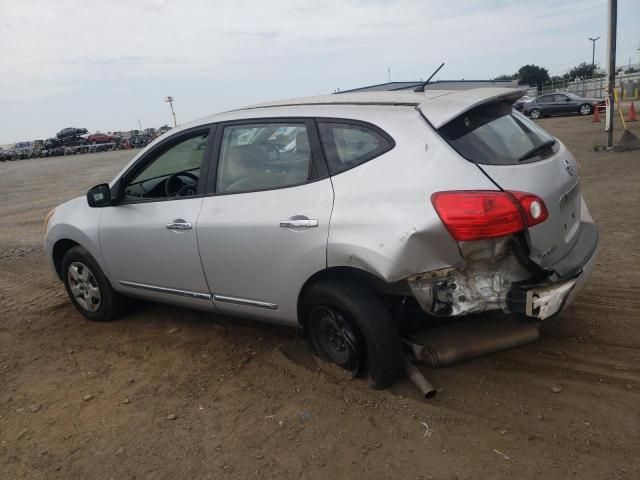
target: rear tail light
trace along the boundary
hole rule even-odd
[[[522,231],[527,227],[539,224],[548,218],[548,211],[542,199],[532,194],[521,192],[495,191],[448,191],[434,193],[431,198],[433,205],[444,224],[453,237],[458,241],[478,240],[505,236]]]
[[[527,226],[529,227],[534,226],[543,222],[548,218],[548,211],[542,199],[535,195],[527,193],[513,191],[509,193],[515,197],[519,202],[526,220]]]

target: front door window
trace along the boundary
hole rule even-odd
[[[196,194],[207,141],[208,132],[200,132],[181,141],[160,152],[155,158],[148,163],[128,181],[124,189],[125,200],[168,199],[174,197],[181,197],[192,196]]]

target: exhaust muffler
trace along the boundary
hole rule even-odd
[[[540,336],[538,323],[509,317],[499,318],[477,318],[444,326],[421,330],[409,336],[405,341],[418,360],[431,367],[439,367],[444,366],[537,341]]]

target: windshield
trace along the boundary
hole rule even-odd
[[[536,161],[546,157],[556,152],[558,147],[552,136],[532,121],[513,109],[510,103],[501,101],[479,106],[461,115],[440,128],[439,132],[448,143],[463,157],[475,163],[494,165],[508,165]],[[530,152],[537,152],[529,157]]]

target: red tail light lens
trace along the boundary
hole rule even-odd
[[[506,236],[523,230],[527,227],[543,222],[549,215],[542,199],[534,195],[521,192],[487,191],[449,191],[434,193],[431,198],[433,205],[444,224],[454,238],[459,241],[478,240]]]

